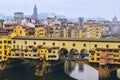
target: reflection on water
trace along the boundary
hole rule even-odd
[[[64,73],[64,69],[62,69],[53,73],[47,74],[42,77],[38,77],[34,75],[34,72],[30,72],[25,70],[27,69],[23,68],[23,66],[16,66],[16,67],[9,69],[10,70],[0,72],[0,80],[76,80],[70,77]]]
[[[99,72],[95,69],[87,65],[82,63],[78,63],[71,61],[66,61],[65,64],[65,73],[69,75],[69,76],[74,78],[78,80],[99,80]]]
[[[44,75],[43,77],[39,77],[35,76],[34,72],[26,71],[25,66],[24,68],[21,64],[21,66],[17,66],[13,68],[6,71],[0,72],[0,80],[76,80],[74,79],[81,80],[99,80],[100,75],[100,73],[102,77],[107,74],[108,74],[108,70],[112,68],[103,68],[97,67],[99,68],[99,72],[95,69],[88,65],[81,63],[83,62],[77,63],[73,61],[66,61],[64,66],[64,70],[63,68],[58,71],[48,74]],[[116,78],[119,77],[120,77],[120,71],[119,69],[111,72],[110,71],[110,76],[105,78],[101,78],[100,80],[120,80],[120,79]],[[57,66],[56,68],[58,68]]]

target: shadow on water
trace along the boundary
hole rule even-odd
[[[56,71],[52,73],[47,74],[42,77],[39,77],[35,76],[34,71],[32,70],[29,71],[25,69],[26,68],[21,65],[15,67],[5,71],[0,72],[0,80],[75,80],[75,79],[77,80],[99,80],[98,77],[99,79],[99,72],[95,69],[87,65],[82,63],[78,63],[71,61],[67,61],[67,63],[65,63],[64,68],[65,69],[61,68],[61,69]],[[109,78],[101,79],[100,80],[120,80],[117,78],[116,77],[117,72],[115,71],[114,71],[110,73],[112,75]],[[74,79],[72,78],[76,78]]]
[[[25,71],[27,70],[21,66],[17,66],[15,67],[3,72],[1,72],[0,79],[1,80],[76,80],[70,77],[64,73],[64,69],[59,70],[53,73],[48,73],[50,74],[45,75],[42,77],[38,77],[34,75],[34,72]]]

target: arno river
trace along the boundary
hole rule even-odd
[[[64,69],[61,69],[53,73],[51,73],[47,74],[42,77],[38,77],[33,74],[35,73],[32,73],[28,71],[27,71],[21,66],[17,66],[6,71],[4,71],[0,72],[0,80],[100,80],[99,77],[99,72],[95,69],[85,64],[73,62],[67,61],[66,62],[64,65]],[[103,80],[114,80],[109,78],[108,78],[106,79],[100,79]],[[115,80],[117,80],[116,78]]]

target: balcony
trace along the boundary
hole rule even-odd
[[[107,56],[107,54],[105,53],[103,53],[99,56],[102,58],[106,58]]]
[[[108,56],[106,57],[114,59],[114,54],[108,54]]]
[[[14,48],[10,50],[13,52],[17,52],[21,49],[16,49]]]
[[[110,64],[114,64],[114,59],[108,59],[108,63]]]
[[[105,65],[106,63],[106,59],[100,59],[99,62],[100,65]]]
[[[108,54],[112,54],[111,55],[115,53],[111,52],[108,52]]]

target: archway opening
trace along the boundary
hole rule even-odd
[[[68,50],[65,48],[61,48],[59,52],[60,57],[68,57]]]
[[[73,49],[70,50],[70,58],[78,58],[79,57],[79,53],[78,50],[73,48]]]
[[[86,49],[82,49],[80,52],[80,57],[86,59],[88,59],[89,53],[88,55],[88,50]]]

